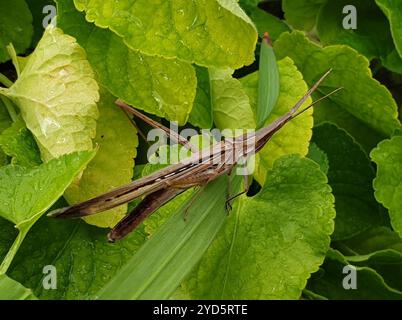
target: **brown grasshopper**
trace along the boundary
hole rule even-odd
[[[186,139],[164,127],[160,124],[147,117],[121,101],[115,101],[118,106],[145,121],[149,124],[166,132],[169,137],[192,151],[192,155],[177,164],[173,164],[159,171],[144,177],[111,191],[90,200],[51,212],[49,216],[59,218],[79,218],[99,213],[129,202],[137,198],[145,196],[136,208],[121,220],[111,231],[108,235],[109,242],[121,239],[132,231],[156,210],[178,195],[190,188],[198,186],[204,186],[218,177],[231,172],[239,161],[261,150],[274,134],[287,123],[320,101],[340,90],[335,90],[298,113],[297,112],[300,108],[330,73],[331,69],[320,78],[317,82],[297,103],[290,111],[266,127],[262,128],[250,135],[244,135],[231,139],[227,138],[206,150],[196,150]],[[227,200],[227,204],[236,197],[246,192],[247,190]],[[249,143],[252,138],[253,144]]]

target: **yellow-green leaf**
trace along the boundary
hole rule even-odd
[[[85,11],[87,20],[103,28],[108,28],[120,36],[129,47],[150,55],[156,55],[171,58],[178,58],[185,61],[208,67],[230,67],[234,69],[251,64],[254,60],[254,52],[257,39],[257,32],[252,22],[239,6],[235,0],[194,0],[190,2],[186,0],[123,0],[117,2],[113,0],[73,0],[79,11]]]
[[[24,287],[21,284],[5,275],[0,275],[0,300],[35,300],[37,299],[33,294],[31,290]]]
[[[253,129],[256,125],[253,112],[250,106],[250,101],[239,80],[232,77],[233,70],[227,69],[210,69],[211,95],[211,100],[213,111],[214,121],[217,127],[222,130],[227,129]]]
[[[136,157],[136,149],[138,145],[138,140],[136,128],[124,112],[115,105],[115,98],[102,88],[100,101],[98,105],[100,115],[98,121],[97,130],[97,134],[94,142],[98,149],[96,156],[90,163],[80,179],[74,182],[66,192],[65,196],[69,203],[77,203],[86,200],[130,182],[133,175],[134,158]],[[127,210],[127,204],[119,207],[85,219],[88,223],[103,227],[113,227],[125,214]]]
[[[374,181],[375,196],[377,200],[385,206],[389,211],[393,228],[402,236],[402,209],[401,205],[402,201],[402,136],[396,136],[391,139],[382,142],[371,152],[371,157],[377,165],[377,176]]]
[[[92,140],[95,136],[96,122],[98,115],[96,104],[99,98],[97,81],[95,81],[93,72],[88,62],[84,51],[71,36],[66,35],[59,29],[49,26],[45,32],[43,37],[29,59],[18,80],[8,89],[0,88],[0,93],[12,99],[19,107],[28,128],[34,135],[41,150],[42,157],[45,161],[77,151],[92,150]]]
[[[167,59],[163,57],[152,55],[148,55],[128,47],[121,38],[109,30],[99,28],[85,20],[85,16],[76,10],[72,0],[57,0],[58,14],[58,25],[67,33],[77,38],[78,42],[85,48],[88,58],[98,77],[99,82],[115,96],[136,107],[149,113],[166,118],[171,121],[176,121],[181,125],[185,124],[191,111],[196,93],[197,81],[195,70],[191,64],[175,59]]]

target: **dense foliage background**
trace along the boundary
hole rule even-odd
[[[169,299],[402,299],[402,141],[399,111],[401,105],[402,67],[402,2],[389,0],[287,0],[279,1],[237,0],[120,0],[13,0],[0,0],[0,261],[0,299],[96,299]],[[204,128],[256,128],[257,118],[261,37],[267,30],[272,40],[279,74],[279,97],[265,124],[287,112],[326,71],[333,68],[332,74],[312,97],[316,100],[340,86],[344,89],[283,128],[259,154],[253,183],[249,194],[236,200],[229,216],[225,210],[227,177],[211,183],[192,206],[185,222],[182,209],[193,190],[188,191],[160,209],[129,237],[116,244],[107,243],[106,234],[138,201],[84,220],[56,221],[45,216],[49,210],[82,201],[156,170],[146,159],[148,145],[126,114],[113,104],[119,98],[163,122],[176,120],[181,127]],[[57,288],[50,288],[52,283],[48,266],[54,266],[57,273]],[[57,25],[44,30],[43,23],[50,22],[57,4]],[[240,180],[234,178],[233,187],[241,190]],[[144,132],[150,128],[138,123]]]

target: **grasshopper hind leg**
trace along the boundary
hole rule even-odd
[[[168,189],[163,189],[150,194],[143,199],[137,206],[114,227],[108,235],[109,242],[113,243],[124,238],[131,232],[137,228],[142,222],[154,212],[165,204],[172,199],[184,191],[180,189],[166,188]]]

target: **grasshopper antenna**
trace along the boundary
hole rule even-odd
[[[318,88],[321,84],[329,75],[332,71],[332,69],[329,69],[315,84],[311,87],[303,97],[303,98],[298,101],[296,105],[292,108],[289,114],[294,114],[307,100]]]
[[[257,142],[258,140],[258,145],[255,150],[257,152],[268,142],[275,132],[276,132],[291,120],[302,113],[306,111],[306,110],[299,112],[298,111],[301,107],[318,88],[321,84],[329,75],[332,71],[332,69],[329,69],[307,92],[291,109],[288,113],[281,117],[276,120],[268,126],[257,131],[256,136]]]
[[[343,87],[340,87],[334,90],[322,97],[318,99],[312,103],[304,109],[299,112],[293,116],[292,115],[292,120],[299,116],[319,103],[324,100],[335,94],[340,91],[344,89]]]
[[[127,104],[120,100],[118,100],[115,102],[117,106],[126,111],[132,114],[143,121],[155,128],[159,129],[165,132],[169,138],[173,140],[182,145],[194,153],[199,151],[198,150],[198,149],[193,146],[190,142],[179,134],[173,131],[159,123],[151,119]]]
[[[150,145],[150,142],[148,142],[146,137],[144,133],[135,122],[133,118],[132,118],[127,110],[123,110],[124,113],[129,120],[131,124],[135,127],[142,139]]]

